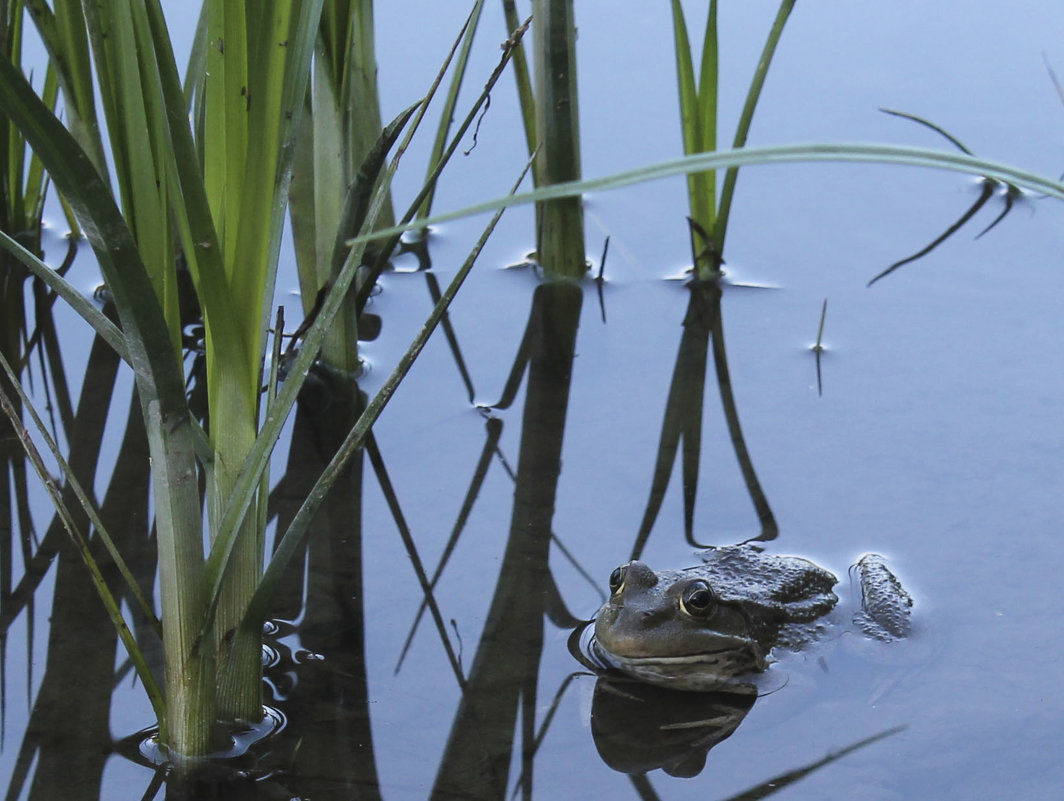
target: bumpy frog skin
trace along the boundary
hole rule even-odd
[[[656,572],[638,560],[617,568],[610,577],[611,598],[597,613],[592,650],[605,663],[638,679],[679,689],[704,690],[733,689],[742,684],[742,676],[766,669],[770,650],[777,645],[796,647],[807,638],[808,626],[831,611],[838,600],[832,589],[838,581],[832,573],[801,557],[767,555],[751,544],[716,548],[702,554],[704,564],[682,570]],[[884,571],[894,582],[886,582],[896,595],[892,602],[881,586],[877,588],[876,601],[892,611],[892,627],[882,639],[888,639],[907,627],[911,600],[878,556],[870,555],[856,565],[863,586],[866,573],[873,574],[882,582]],[[879,634],[864,622],[878,614],[866,606],[862,613],[862,628],[873,637]]]

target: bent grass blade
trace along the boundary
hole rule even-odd
[[[162,635],[161,624],[155,614],[152,606],[144,596],[138,583],[135,579],[106,529],[95,507],[62,454],[6,358],[0,353],[0,366],[19,396],[25,410],[30,413],[35,426],[62,473],[100,538],[145,617],[157,634]],[[25,450],[28,441],[20,436]]]
[[[347,243],[353,246],[404,233],[419,227],[438,224],[506,208],[531,204],[542,200],[616,189],[645,182],[734,166],[765,166],[796,163],[873,163],[927,168],[978,176],[1016,185],[1064,201],[1064,181],[1028,171],[1013,165],[936,149],[877,143],[820,142],[813,143],[752,147],[686,156],[600,177],[552,185],[475,204],[452,211],[434,214],[427,219],[359,235]]]
[[[474,264],[481,250],[500,219],[504,209],[498,209],[407,350],[375,396],[363,412],[311,490],[278,544],[261,582],[245,614],[242,626],[251,627],[261,625],[271,596],[288,563],[301,546],[309,530],[309,525],[333,483],[339,478],[346,463],[353,453],[363,446],[372,426],[387,404],[434,331]],[[520,185],[532,164],[530,159],[514,186],[514,190]],[[421,571],[419,578],[427,592],[431,584]],[[438,617],[438,610],[434,610],[434,617]]]
[[[22,263],[32,274],[43,282],[59,296],[109,344],[127,364],[130,360],[129,352],[122,332],[89,300],[73,285],[52,268],[39,259],[2,231],[0,231],[0,245]]]
[[[13,406],[10,398],[0,385],[0,406],[11,424],[24,450],[89,572],[90,577],[144,687],[160,727],[161,736],[165,739],[167,712],[165,699],[136,640],[122,616],[119,605],[110,590],[84,536],[77,526],[62,497],[62,493],[47,469],[36,446]],[[21,397],[24,407],[30,410],[38,430],[45,440],[105,545],[138,603],[155,629],[161,632],[161,626],[117,550],[84,492],[69,469],[16,379],[6,359],[0,355],[0,363]]]

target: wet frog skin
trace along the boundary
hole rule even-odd
[[[678,689],[715,690],[741,687],[743,676],[766,669],[773,647],[797,648],[812,637],[816,622],[832,611],[838,600],[832,589],[838,581],[832,573],[801,557],[769,555],[751,544],[714,548],[701,555],[705,563],[684,570],[655,571],[640,560],[616,568],[610,578],[611,598],[598,612],[591,648],[599,660],[638,679]],[[867,555],[854,567],[865,599],[857,622],[866,634],[883,640],[906,635],[911,599],[879,556]]]

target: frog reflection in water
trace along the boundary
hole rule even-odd
[[[603,662],[635,678],[676,689],[699,690],[738,689],[744,685],[740,677],[767,669],[773,647],[796,649],[816,636],[817,622],[834,609],[838,599],[832,589],[838,580],[832,573],[803,558],[767,554],[751,544],[714,548],[702,554],[704,564],[682,570],[656,572],[638,560],[616,568],[610,578],[611,599],[598,612],[591,649]],[[869,636],[886,641],[908,635],[911,599],[879,556],[870,553],[853,566],[862,588],[862,609],[854,615],[854,622]]]

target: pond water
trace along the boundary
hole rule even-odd
[[[846,568],[868,550],[884,553],[916,599],[909,641],[873,645],[839,625],[816,646],[771,668],[775,691],[746,707],[680,699],[688,720],[721,719],[721,733],[697,776],[683,778],[648,769],[661,734],[639,727],[643,712],[619,711],[568,651],[571,618],[588,619],[602,603],[610,570],[630,558],[646,509],[688,301],[685,182],[670,180],[587,198],[588,251],[595,259],[610,236],[604,283],[550,297],[530,267],[506,269],[531,248],[532,216],[525,208],[508,211],[449,314],[469,383],[439,331],[374,429],[391,491],[365,461],[360,516],[362,563],[339,544],[311,559],[308,586],[327,600],[278,616],[269,691],[289,722],[265,764],[273,776],[230,777],[220,797],[303,798],[761,798],[1052,797],[1064,783],[1058,752],[1064,729],[1058,614],[1064,477],[1062,273],[1064,214],[1057,202],[1026,196],[994,230],[974,238],[1003,208],[996,196],[955,237],[870,288],[869,279],[944,233],[980,195],[975,179],[898,167],[796,165],[743,171],[729,230],[721,313],[734,399],[754,469],[780,529],[769,551],[808,556],[843,579],[836,591],[853,604]],[[875,110],[886,105],[935,120],[979,155],[1055,176],[1063,163],[1064,110],[1042,59],[1064,71],[1064,12],[1040,2],[853,5],[839,0],[797,5],[777,54],[751,134],[751,144],[828,140],[945,145],[933,132]],[[2,776],[12,798],[162,798],[149,769],[98,747],[150,724],[150,708],[128,677],[92,613],[49,638],[52,597],[69,565],[57,561],[5,632]],[[577,6],[585,176],[600,175],[676,156],[679,148],[669,17],[665,4],[618,13],[615,3],[585,0]],[[431,276],[402,261],[371,302],[384,330],[365,350],[370,367],[361,388],[373,394],[432,307],[427,282],[448,283],[480,230],[478,220],[442,226],[430,238]],[[704,545],[740,543],[761,531],[722,410],[720,391],[710,365],[704,393],[694,536]],[[418,95],[465,14],[464,4],[413,3],[378,9],[380,75],[386,118]],[[503,194],[525,159],[509,84],[501,83],[476,145],[440,187],[437,210]],[[721,4],[723,132],[730,131],[775,3]],[[498,408],[530,319],[578,320],[572,369],[546,361],[526,372],[515,396]],[[685,540],[682,482],[678,462],[641,558],[659,569],[695,564],[697,549]],[[447,557],[435,594],[443,629],[467,686],[464,695],[432,619],[425,614],[399,670],[395,668],[424,597],[396,522],[397,507],[429,575]],[[486,9],[471,86],[491,69],[504,36],[500,11]],[[106,463],[119,448],[129,381],[123,377],[103,446]],[[415,146],[396,196],[415,189],[425,158]],[[75,398],[87,353],[65,350]],[[812,352],[825,298],[824,353]],[[37,714],[46,698],[66,699],[61,713]],[[329,593],[358,595],[363,621],[346,604]],[[545,327],[533,339],[555,345],[560,328]],[[32,511],[40,522],[51,516],[42,492]],[[92,604],[75,596],[55,601],[78,610]],[[687,3],[693,38],[703,12]],[[83,768],[96,776],[81,786],[69,778]],[[312,434],[297,428],[292,452]]]

